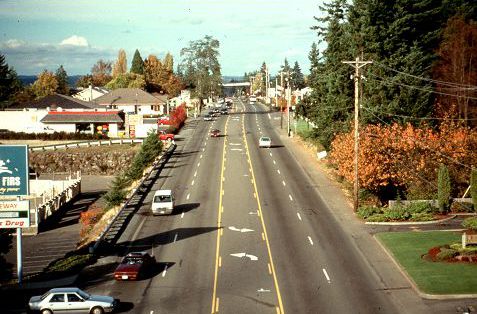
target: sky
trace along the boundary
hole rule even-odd
[[[180,50],[194,41],[209,35],[220,41],[219,58],[222,75],[241,76],[246,72],[257,71],[265,60],[272,75],[278,72],[286,57],[292,67],[297,60],[304,74],[309,73],[308,53],[313,42],[318,40],[316,32],[309,28],[317,23],[314,18],[322,15],[319,8],[324,0],[133,0],[98,1],[92,0],[78,0],[74,1],[56,0],[0,0],[0,54],[4,55],[7,63],[21,75],[36,75],[45,69],[55,72],[61,63],[69,75],[82,75],[90,73],[92,66],[100,59],[115,61],[120,48],[126,50],[129,67],[135,50],[139,50],[143,59],[151,53],[161,58],[169,51],[174,57],[174,68],[180,61]]]

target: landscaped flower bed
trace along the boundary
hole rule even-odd
[[[438,246],[429,249],[428,253],[423,255],[422,258],[428,261],[439,262],[446,262],[451,263],[460,262],[473,263],[477,264],[477,246],[468,246],[464,249],[460,243],[453,243],[455,244]]]
[[[401,205],[390,208],[385,207],[365,206],[358,208],[357,216],[369,222],[385,222],[408,221],[429,221],[441,218],[438,212],[438,209],[426,202],[415,202],[417,203],[412,203],[407,206]]]

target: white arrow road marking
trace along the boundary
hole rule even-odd
[[[229,145],[236,146],[240,146],[243,144],[239,143],[231,143]]]
[[[273,118],[276,120],[280,120],[282,118],[278,117]]]
[[[245,228],[239,229],[233,226],[231,226],[230,225],[229,230],[236,231],[238,231],[242,233],[247,232],[251,232],[255,230]]]
[[[308,238],[308,239],[311,245],[315,245],[313,243],[313,241],[309,235]]]
[[[242,175],[248,177],[250,175],[247,174]]]
[[[258,260],[258,256],[257,258],[256,256],[244,253],[234,253],[229,255],[236,257],[243,258],[245,257],[248,258],[252,261],[254,261]]]
[[[256,291],[258,292],[270,292],[270,290],[261,288],[258,290]]]
[[[231,151],[242,151],[242,149],[236,148],[232,148]]]
[[[323,268],[323,272],[329,284],[330,283],[331,283],[330,277],[329,276],[325,268]]]
[[[302,217],[301,217],[300,213],[297,212],[298,219],[301,221],[302,221]]]
[[[258,215],[258,211],[254,211],[256,212],[249,212],[249,215]]]

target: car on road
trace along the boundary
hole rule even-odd
[[[228,109],[226,108],[221,108],[220,113],[222,115],[227,115],[228,113]]]
[[[157,190],[154,195],[152,202],[151,209],[153,215],[170,214],[173,212],[174,206],[174,197],[172,193],[172,190]]]
[[[124,257],[121,262],[117,267],[114,272],[114,278],[117,280],[137,280],[142,278],[151,272],[156,263],[156,259],[147,252],[131,252]]]
[[[92,295],[89,294],[76,287],[67,287],[65,288],[56,288],[52,289],[40,296],[34,296],[30,298],[28,305],[30,311],[39,312],[42,314],[67,313],[83,313],[100,314],[113,312],[118,307],[119,302],[112,297],[108,296]]]
[[[262,136],[261,138],[260,136],[259,143],[259,147],[266,147],[270,148],[271,146],[271,139],[270,137]]]
[[[214,119],[214,117],[212,115],[208,114],[207,113],[204,117],[204,121],[213,121]]]
[[[212,129],[210,133],[211,137],[219,137],[220,135],[220,130],[216,129]]]

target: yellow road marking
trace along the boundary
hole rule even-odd
[[[255,178],[252,164],[250,163],[250,168],[253,181],[254,191],[255,189],[254,195],[256,198],[258,207],[258,211],[260,218],[262,226],[269,257],[271,271],[274,282],[277,295],[278,302],[277,313],[284,314],[283,304],[281,296],[277,278],[273,261],[273,259],[269,242],[266,228],[264,220],[262,213],[262,210]],[[244,141],[246,150],[249,160],[251,160],[248,143],[245,135],[245,131],[244,120],[242,120],[243,136]]]
[[[222,233],[222,228],[221,224],[223,203],[223,181],[225,167],[224,166],[225,162],[226,142],[225,138],[223,149],[221,169],[220,191],[222,191],[219,195],[219,200],[218,215],[217,226],[220,230],[218,233],[217,231],[216,248],[215,269],[214,274],[213,293],[212,298],[212,306],[211,313],[215,313],[218,312],[219,302],[219,298],[216,297],[217,292],[218,272],[219,264],[220,240]],[[225,129],[225,133],[227,133],[227,124],[229,117],[227,118]]]

